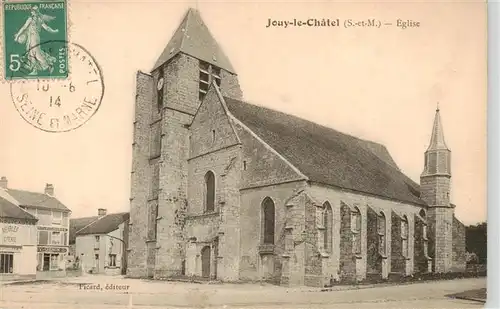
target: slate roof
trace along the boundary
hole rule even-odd
[[[6,218],[19,219],[23,220],[38,221],[35,217],[18,206],[15,202],[5,191],[5,190],[0,188],[0,218]]]
[[[439,106],[436,110],[436,111],[431,138],[431,140],[428,148],[427,151],[434,150],[449,150],[445,142],[444,136],[444,132],[442,127]]]
[[[130,215],[127,211],[126,213],[121,213],[109,214],[104,216],[83,228],[76,233],[77,236],[81,235],[98,234],[107,234],[117,229],[118,229],[119,225],[128,220]]]
[[[156,62],[152,70],[153,71],[160,66],[168,61],[180,52],[184,53],[193,57],[204,61],[210,63],[231,73],[236,73],[230,62],[228,57],[224,53],[221,48],[208,29],[197,10],[190,8],[169,42]]]
[[[420,186],[401,172],[394,162],[385,146],[348,135],[327,127],[290,115],[263,107],[254,105],[225,97],[224,99],[231,114],[244,124],[309,178],[310,181],[371,194],[404,202],[426,205],[420,198]]]
[[[7,189],[6,192],[11,196],[18,202],[19,206],[29,206],[48,209],[53,210],[59,210],[63,212],[70,212],[70,210],[56,198],[52,196],[48,195],[44,193],[32,192],[23,190]]]
[[[98,216],[94,216],[92,217],[87,217],[70,219],[69,226],[69,244],[74,244],[76,240],[76,234],[77,232],[98,219]]]

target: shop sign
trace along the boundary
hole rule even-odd
[[[29,244],[29,237],[30,233],[29,230],[30,228],[34,229],[34,226],[12,224],[0,223],[0,245],[22,245]]]
[[[38,246],[38,252],[51,253],[67,253],[68,251],[68,249],[63,247],[44,247]]]

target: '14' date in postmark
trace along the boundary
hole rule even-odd
[[[70,78],[66,80],[34,80],[21,83],[11,83],[10,87],[12,99],[15,106],[22,118],[33,126],[47,132],[64,132],[73,130],[85,124],[99,109],[104,93],[104,86],[102,73],[95,59],[80,45],[70,43],[66,52],[69,56],[72,70]],[[48,42],[41,45],[48,49],[61,47],[61,42]]]

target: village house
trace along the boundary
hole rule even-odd
[[[99,209],[99,215],[95,216],[86,217],[78,218],[74,218],[70,219],[69,234],[69,255],[73,261],[76,254],[76,233],[83,228],[97,220],[105,214],[105,212],[103,209]]]
[[[37,232],[36,225],[37,219],[32,215],[21,208],[17,205],[17,201],[7,194],[3,188],[0,188],[0,228],[1,232],[0,241],[0,276],[5,277],[36,277],[37,255]],[[0,181],[5,181],[3,177]]]
[[[384,145],[361,139],[303,119],[243,101],[237,73],[196,10],[190,8],[149,74],[137,72],[130,205],[130,236],[127,274],[131,277],[161,278],[187,276],[228,281],[263,280],[284,285],[323,286],[332,281],[361,281],[371,277],[407,276],[417,273],[463,271],[465,267],[465,227],[454,215],[455,206],[450,202],[451,153],[445,142],[439,108],[435,113],[428,150],[415,145],[415,151],[422,152],[425,162],[419,183],[414,182],[399,168]]]
[[[54,186],[51,184],[47,184],[43,193],[14,189],[8,187],[8,181],[6,177],[2,177],[0,181],[0,186],[11,198],[18,205],[23,209],[38,219],[36,226],[37,232],[37,272],[48,272],[46,276],[61,276],[65,275],[66,261],[66,257],[68,253],[68,244],[69,220],[71,213],[70,209],[58,200],[54,195]]]
[[[75,260],[83,272],[89,272],[95,274],[117,275],[124,274],[127,266],[127,254],[129,213],[119,213],[107,214],[105,209],[98,209],[99,214],[97,219],[76,232],[75,237]]]

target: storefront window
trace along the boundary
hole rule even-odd
[[[0,255],[0,273],[13,273],[13,259],[14,255],[11,253],[3,253],[1,254]]]
[[[59,255],[57,254],[51,254],[50,269],[53,270],[57,270],[59,268],[58,261]]]
[[[43,261],[42,270],[45,271],[54,270],[58,270],[59,268],[59,254],[55,254],[45,253],[43,257]]]

